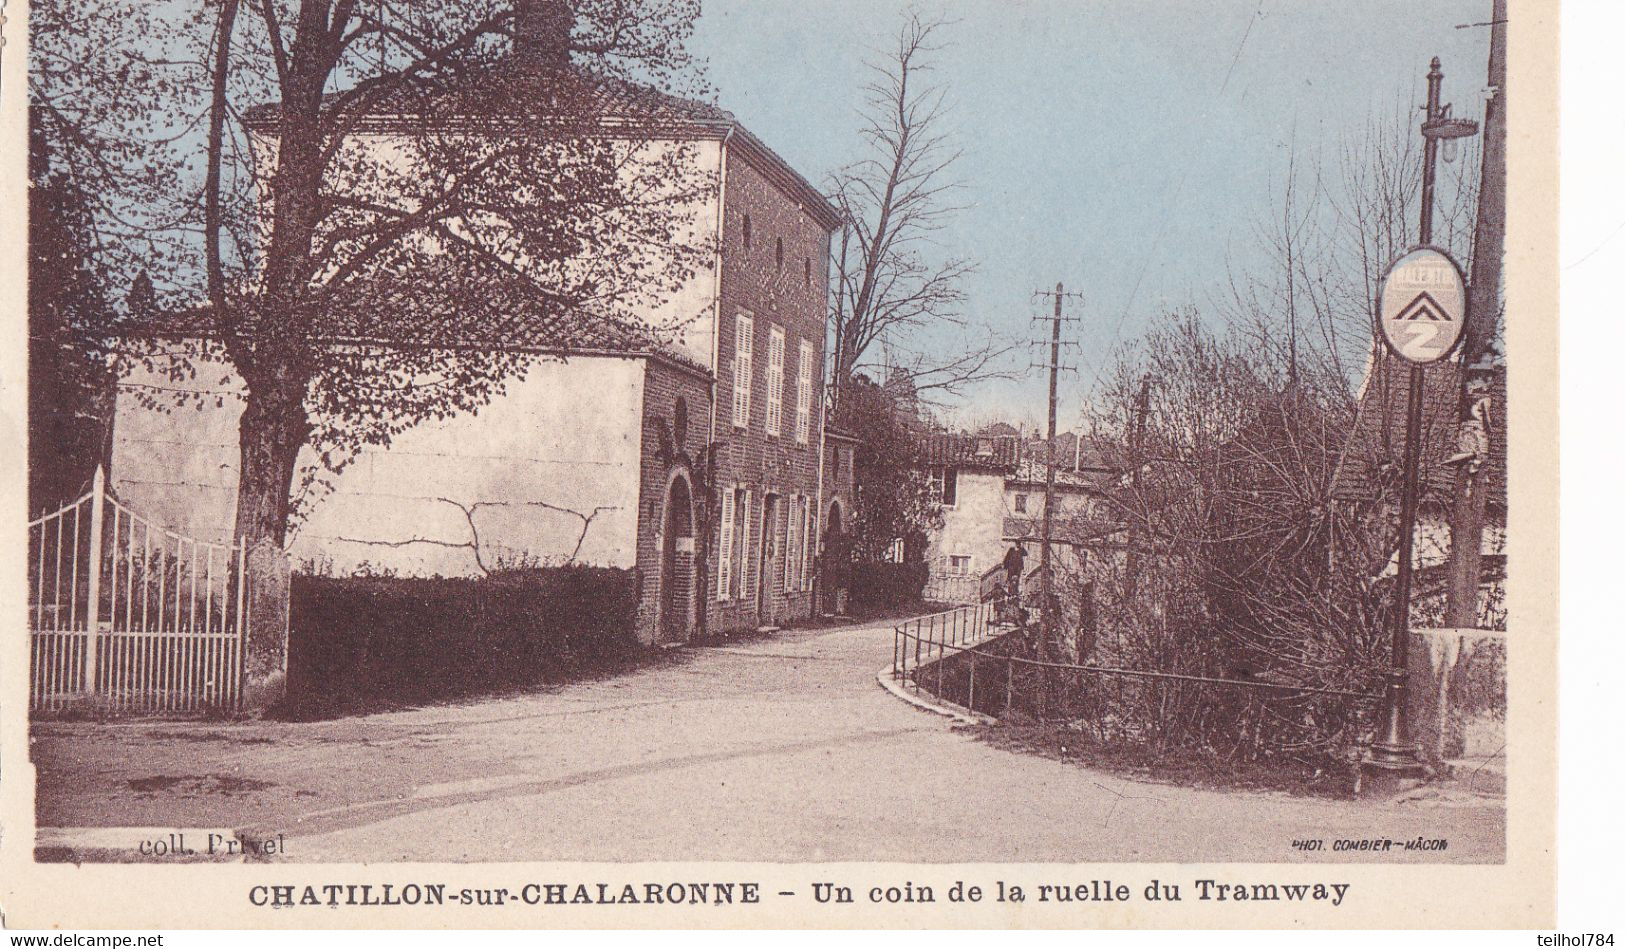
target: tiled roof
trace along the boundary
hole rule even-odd
[[[1012,437],[979,436],[953,433],[936,433],[925,436],[921,448],[921,463],[925,465],[940,465],[1014,473],[1018,469],[1020,458],[1020,440]]]
[[[840,225],[840,214],[819,191],[778,154],[744,127],[731,112],[714,105],[616,78],[600,76],[576,67],[564,73],[536,71],[510,59],[430,89],[398,84],[382,101],[374,101],[356,125],[361,129],[406,126],[429,121],[440,123],[480,121],[547,120],[546,102],[557,101],[565,132],[571,123],[594,122],[621,132],[657,137],[728,139],[769,178],[793,195],[809,214],[830,230]],[[274,134],[281,105],[267,102],[248,109],[245,124],[263,134]],[[342,91],[325,95],[326,106],[338,108],[350,93]]]
[[[1358,407],[1354,428],[1338,467],[1333,486],[1333,496],[1341,500],[1364,501],[1399,498],[1406,426],[1408,366],[1387,355],[1375,363]],[[1444,462],[1457,454],[1458,404],[1462,369],[1451,362],[1428,368],[1424,374],[1421,469],[1423,480],[1423,503],[1443,504],[1453,493],[1457,467]],[[1489,503],[1504,510],[1507,496],[1506,376],[1504,368],[1496,368],[1490,378],[1489,452],[1486,464]]]
[[[438,121],[479,118],[544,120],[550,113],[566,124],[573,117],[689,127],[699,123],[732,124],[737,119],[720,107],[616,78],[600,76],[578,68],[562,72],[536,70],[508,58],[448,79],[396,84],[370,101],[363,121],[431,119]],[[280,114],[280,103],[261,103],[246,112],[247,125],[271,132]],[[324,108],[346,107],[361,100],[350,89],[324,94]],[[548,110],[547,102],[558,102],[559,109]]]
[[[603,315],[548,306],[518,279],[456,281],[448,276],[445,280],[352,281],[338,291],[327,311],[332,317],[316,330],[317,338],[335,343],[366,343],[401,346],[467,347],[497,350],[572,351],[655,355],[708,374],[708,369],[671,347],[651,328]],[[145,322],[125,322],[117,331],[124,336],[212,337],[219,331],[208,306],[161,312]],[[476,306],[464,305],[466,300],[479,300]]]

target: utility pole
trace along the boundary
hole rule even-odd
[[[1140,496],[1141,473],[1144,466],[1143,451],[1150,397],[1151,375],[1147,372],[1142,378],[1135,405],[1133,428],[1131,438],[1131,494],[1134,503],[1145,509]],[[1125,591],[1132,598],[1136,588],[1139,569],[1139,556],[1138,552],[1139,534],[1135,522],[1131,520],[1128,532],[1128,548],[1126,556]]]
[[[1420,768],[1418,749],[1409,740],[1404,717],[1408,679],[1409,618],[1413,572],[1414,534],[1419,491],[1420,432],[1423,412],[1424,382],[1422,366],[1410,364],[1404,456],[1404,476],[1399,523],[1398,559],[1391,634],[1391,664],[1385,696],[1384,724],[1370,754],[1370,762],[1380,768],[1404,773]],[[1419,245],[1431,246],[1438,144],[1433,137],[1425,137]],[[1433,58],[1427,78],[1426,129],[1441,117],[1440,92],[1442,73],[1438,57]]]
[[[1056,621],[1053,608],[1053,580],[1051,574],[1051,544],[1056,474],[1055,447],[1057,419],[1058,379],[1060,358],[1063,286],[1059,281],[1055,287],[1050,347],[1045,501],[1042,520],[1040,565],[1041,583],[1041,624],[1044,658],[1051,659],[1055,650],[1055,633]]]
[[[1484,115],[1484,138],[1468,297],[1468,320],[1462,345],[1458,415],[1464,451],[1473,453],[1459,459],[1451,520],[1451,541],[1448,574],[1446,626],[1461,628],[1477,626],[1483,524],[1488,491],[1486,466],[1489,447],[1488,425],[1504,424],[1504,419],[1477,416],[1476,412],[1489,416],[1488,367],[1483,367],[1498,309],[1504,249],[1506,202],[1506,0],[1493,0],[1488,71],[1489,96]]]
[[[1054,296],[1047,339],[1036,339],[1033,343],[1048,346],[1047,358],[1042,365],[1048,372],[1047,439],[1045,449],[1045,487],[1040,537],[1039,632],[1038,652],[1041,659],[1052,662],[1061,660],[1058,638],[1059,621],[1053,576],[1054,560],[1052,545],[1055,500],[1058,387],[1059,372],[1073,367],[1062,365],[1062,348],[1077,343],[1062,339],[1061,324],[1070,318],[1063,316],[1064,285],[1058,281],[1053,290],[1036,292],[1034,298]],[[1052,691],[1050,670],[1046,668],[1042,676],[1038,702],[1041,716],[1048,714]]]

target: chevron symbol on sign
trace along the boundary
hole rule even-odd
[[[1446,310],[1427,292],[1423,290],[1394,317],[1394,321],[1440,321],[1449,322],[1453,320]]]

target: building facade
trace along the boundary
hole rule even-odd
[[[302,452],[296,476],[296,513],[286,545],[296,570],[324,575],[477,576],[512,570],[582,564],[634,570],[638,587],[638,636],[645,642],[682,642],[692,634],[699,613],[694,558],[696,524],[704,512],[699,487],[706,442],[703,420],[710,407],[711,377],[703,368],[670,352],[595,354],[535,353],[523,376],[482,409],[418,423],[382,447],[365,450],[336,471],[319,463],[312,448]],[[202,407],[154,403],[152,390],[176,386],[165,372],[132,366],[119,381],[109,479],[116,497],[171,530],[206,541],[229,543],[235,526],[242,388],[229,364],[199,348],[190,393]]]
[[[717,306],[715,372],[718,385],[711,428],[715,462],[713,519],[707,556],[707,633],[722,634],[777,626],[811,616],[822,521],[821,459],[824,448],[823,389],[830,235],[837,222],[833,209],[798,175],[747,133],[727,138],[722,145],[721,255]]]
[[[922,454],[936,500],[941,506],[940,525],[928,534],[926,555],[930,573],[925,595],[940,602],[972,602],[980,595],[981,579],[988,571],[1001,566],[1006,553],[1013,545],[1026,544],[1028,570],[1036,568],[1046,494],[1046,464],[1031,457],[1020,439],[1014,436],[943,434],[928,436]],[[1061,566],[1084,556],[1083,548],[1070,542],[1084,532],[1082,526],[1103,520],[1101,479],[1110,476],[1106,471],[1076,468],[1072,455],[1056,470],[1053,555]]]
[[[820,542],[822,553],[818,561],[818,574],[815,585],[819,598],[815,608],[824,615],[842,615],[846,614],[849,577],[843,568],[850,557],[849,535],[853,528],[856,499],[855,462],[859,439],[855,436],[831,426],[826,428],[824,458],[821,479],[823,497]]]
[[[1474,423],[1461,426],[1458,411],[1462,390],[1462,367],[1454,360],[1435,366],[1425,374],[1419,467],[1419,494],[1413,554],[1416,572],[1412,609],[1416,626],[1438,626],[1444,615],[1446,572],[1452,544],[1451,522],[1459,469],[1463,464],[1481,467],[1486,495],[1481,538],[1479,627],[1506,628],[1505,583],[1506,570],[1507,482],[1506,370],[1503,365],[1476,374],[1468,393]],[[1336,471],[1331,492],[1340,518],[1397,522],[1403,476],[1402,463],[1405,442],[1408,368],[1392,355],[1375,354],[1362,384],[1356,419]],[[1387,579],[1397,573],[1397,552],[1377,569],[1376,576]]]
[[[505,353],[533,352],[533,364],[487,405],[412,426],[381,448],[365,449],[333,473],[309,450],[300,460],[301,520],[293,529],[290,553],[305,569],[417,576],[482,574],[515,566],[590,564],[635,569],[639,585],[639,636],[647,643],[672,643],[793,622],[811,615],[823,515],[823,388],[829,245],[837,214],[807,181],[724,110],[642,89],[627,98],[604,97],[604,132],[633,156],[641,149],[677,149],[714,185],[691,207],[691,226],[709,249],[685,282],[637,315],[654,333],[612,332],[591,314],[571,315],[591,335],[612,337],[589,347],[552,338],[558,328],[547,324],[502,344]],[[234,519],[241,387],[224,363],[190,375],[198,410],[169,411],[152,403],[153,390],[176,387],[170,377],[133,367],[120,385],[111,475],[118,490],[158,518],[199,536],[229,536]],[[386,115],[346,146],[394,170],[410,166],[405,140]],[[259,152],[273,154],[278,126],[274,110],[258,110],[248,119]]]

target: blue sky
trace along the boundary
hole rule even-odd
[[[1086,297],[1077,307],[1078,371],[1062,381],[1061,423],[1077,419],[1082,398],[1115,339],[1132,339],[1165,304],[1202,303],[1225,281],[1227,255],[1243,260],[1251,250],[1253,226],[1283,174],[1288,145],[1328,147],[1403,96],[1421,104],[1428,59],[1440,55],[1446,75],[1444,96],[1461,116],[1480,116],[1489,30],[1455,26],[1489,20],[1490,0],[1361,0],[1357,3],[1298,0],[959,0],[916,4],[923,13],[943,12],[953,21],[940,62],[964,156],[959,169],[971,205],[943,237],[944,251],[976,259],[980,270],[967,282],[971,314],[1023,339],[1033,335],[1030,319],[1047,311],[1031,294],[1060,280]],[[814,182],[860,153],[857,134],[864,57],[889,41],[909,4],[886,0],[706,0],[692,48],[707,60],[717,99]],[[999,413],[1041,422],[1045,380],[1036,369],[1020,382],[985,384],[961,412],[978,417]]]

